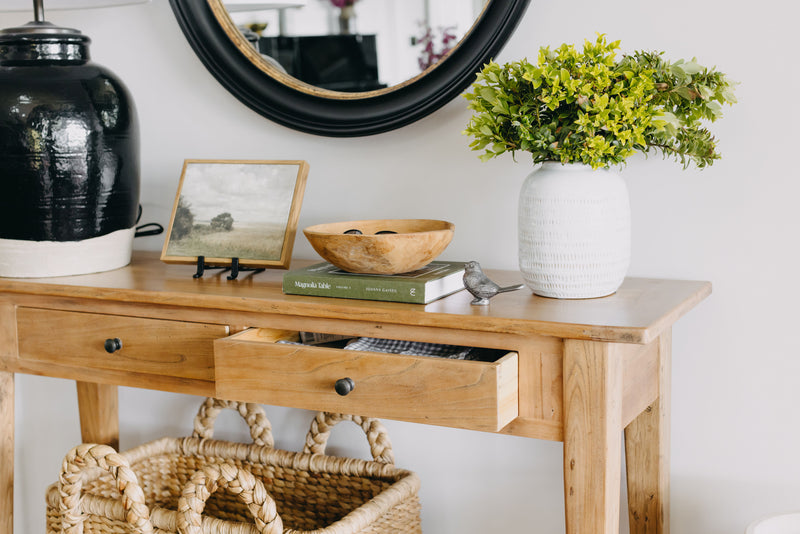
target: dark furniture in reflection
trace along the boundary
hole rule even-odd
[[[351,92],[379,89],[387,86],[379,82],[375,35],[324,35],[320,36],[294,36],[260,37],[259,44],[260,52],[274,58],[286,69],[287,73],[302,81],[315,86],[331,90]]]

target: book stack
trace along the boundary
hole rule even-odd
[[[385,301],[425,304],[464,289],[463,280],[464,262],[435,261],[422,268],[408,273],[392,275],[372,275],[351,273],[341,270],[327,262],[318,263],[307,267],[286,272],[283,277],[283,292],[289,294]]]

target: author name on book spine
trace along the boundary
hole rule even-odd
[[[366,292],[370,292],[389,293],[396,294],[398,293],[397,289],[393,288],[377,287],[366,287],[364,288]]]

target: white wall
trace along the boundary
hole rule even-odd
[[[669,3],[634,0],[535,0],[499,60],[535,57],[539,45],[579,42],[599,31],[623,42],[624,49],[664,49],[672,58],[697,56],[700,62],[715,65],[741,82],[738,103],[715,128],[725,158],[701,174],[656,157],[631,162],[624,173],[630,188],[634,227],[631,275],[712,280],[715,293],[674,327],[672,470],[672,524],[674,533],[741,534],[749,521],[765,513],[800,509],[800,387],[800,356],[793,336],[798,314],[798,175],[796,163],[800,114],[796,95],[800,82],[795,59],[797,4],[783,0],[763,0],[756,4],[707,0],[674,0]],[[350,218],[429,217],[453,220],[458,230],[443,259],[475,259],[490,267],[516,269],[515,208],[518,189],[529,168],[525,156],[480,164],[460,133],[470,116],[459,98],[430,117],[398,131],[361,139],[326,139],[289,130],[256,115],[223,90],[199,62],[183,38],[166,0],[155,0],[149,5],[50,16],[53,21],[80,28],[94,39],[94,59],[116,71],[127,82],[137,101],[142,127],[144,219],[166,223],[184,158],[308,159],[311,169],[299,226]],[[399,464],[421,474],[425,532],[434,534],[504,532],[562,533],[561,444],[388,421]],[[46,484],[55,479],[63,454],[80,439],[73,385],[67,381],[17,376],[17,533],[43,532],[43,495]],[[160,435],[187,435],[198,398],[133,389],[121,389],[121,446],[126,449]],[[311,413],[267,407],[281,447],[298,449]],[[2,14],[0,27],[26,22],[22,14]],[[295,248],[297,258],[314,256],[301,236]],[[229,438],[247,437],[230,419]],[[150,238],[138,246],[157,250],[161,238]],[[342,429],[338,443],[357,437]],[[338,450],[359,455],[367,449],[358,447]]]

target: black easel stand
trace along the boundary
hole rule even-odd
[[[211,269],[222,269],[224,271],[230,270],[231,272],[227,277],[228,280],[236,280],[240,272],[250,271],[256,274],[265,270],[264,268],[259,268],[241,267],[239,263],[239,258],[235,257],[231,259],[231,267],[222,267],[205,264],[205,256],[197,256],[197,271],[193,276],[193,278],[201,278],[206,270]]]
[[[235,280],[238,276],[239,272],[243,272],[247,271],[252,272],[256,274],[265,270],[264,268],[240,267],[239,262],[239,258],[232,258],[231,273],[227,278],[229,280]]]

